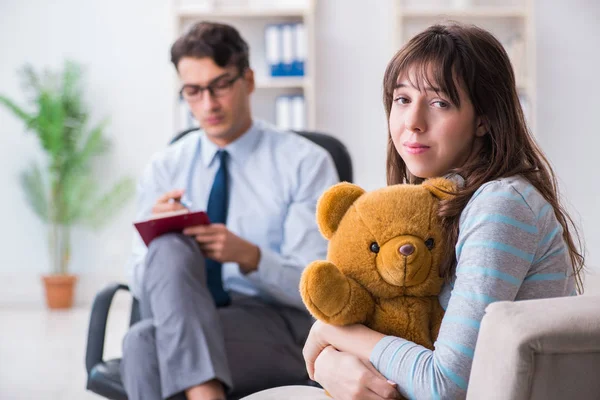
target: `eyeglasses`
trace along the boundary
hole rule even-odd
[[[243,76],[244,71],[242,71],[233,78],[228,79],[225,77],[220,78],[206,86],[204,86],[193,84],[184,84],[179,93],[181,98],[191,102],[195,102],[202,99],[204,90],[207,90],[212,98],[217,98],[222,97],[228,94],[236,80],[237,80]]]

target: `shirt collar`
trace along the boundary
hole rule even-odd
[[[248,157],[250,155],[259,139],[260,129],[258,122],[253,121],[250,128],[236,140],[222,149],[227,151],[231,162],[243,164]],[[212,163],[215,158],[217,151],[221,149],[206,137],[204,131],[200,138],[202,161],[207,168]]]

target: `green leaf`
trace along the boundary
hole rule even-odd
[[[69,178],[65,179],[65,191],[63,192],[64,202],[66,206],[66,211],[62,223],[68,225],[73,224],[85,218],[85,214],[88,210],[91,203],[96,196],[98,191],[96,180],[89,174],[82,175],[74,173]]]
[[[41,136],[43,148],[48,152],[54,164],[60,163],[62,152],[69,147],[68,142],[69,138],[64,135],[65,114],[57,94],[46,90],[41,93],[37,100],[39,111],[36,128]]]
[[[25,124],[28,130],[36,135],[47,158],[45,170],[34,164],[20,175],[20,179],[28,203],[37,215],[43,220],[66,229],[75,224],[82,223],[92,227],[97,227],[105,223],[114,212],[133,196],[134,186],[132,179],[124,178],[110,190],[100,196],[97,181],[93,175],[94,158],[108,151],[111,143],[104,134],[107,123],[106,119],[94,125],[89,123],[90,113],[84,98],[83,81],[83,68],[77,63],[68,60],[60,71],[45,70],[40,73],[28,64],[21,69],[23,88],[30,106],[31,112],[20,106],[14,101],[5,96],[0,96],[0,106],[4,106]]]
[[[26,64],[20,69],[19,73],[21,76],[21,81],[22,87],[25,92],[30,92],[34,96],[40,91],[42,86],[40,78],[31,64]]]
[[[81,83],[83,72],[82,68],[77,64],[67,60],[62,77],[61,97],[63,105],[69,116],[74,117],[72,122],[78,124],[85,118],[82,118],[88,114],[86,105],[81,100],[83,96],[82,92]]]
[[[49,221],[49,210],[47,196],[47,190],[40,170],[37,164],[34,163],[25,171],[21,173],[20,179],[25,195],[27,202],[36,215],[38,215],[42,221]]]
[[[126,204],[133,196],[135,192],[135,185],[133,179],[129,178],[125,178],[120,181],[110,190],[101,197],[86,213],[83,223],[93,228],[98,228],[102,226],[108,221],[108,217],[114,213],[119,208]]]
[[[103,134],[104,129],[108,123],[108,120],[104,120],[94,128],[91,130],[86,139],[78,156],[83,160],[89,160],[91,157],[99,155],[104,153],[110,149],[110,142]]]
[[[31,124],[35,117],[31,114],[28,113],[14,102],[8,98],[0,94],[0,104],[4,105],[4,106],[22,121],[23,121],[27,128],[30,130]]]

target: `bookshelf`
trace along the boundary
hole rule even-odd
[[[251,98],[253,116],[276,124],[276,101],[281,96],[304,96],[304,129],[315,129],[316,112],[315,97],[315,0],[172,0],[174,20],[173,41],[195,23],[204,20],[229,24],[235,27],[247,42],[250,49],[250,66],[255,72],[256,89]],[[266,55],[265,31],[268,26],[274,24],[295,24],[300,22],[304,25],[306,52],[303,76],[271,76]],[[175,130],[180,131],[194,123],[189,117],[185,104],[180,102],[175,90]]]
[[[455,21],[476,25],[488,30],[498,38],[505,48],[510,58],[515,71],[517,88],[526,117],[531,129],[535,133],[535,113],[536,99],[535,92],[536,78],[535,73],[536,69],[534,15],[534,0],[394,0],[395,30],[394,52],[398,50],[409,38],[436,22]]]

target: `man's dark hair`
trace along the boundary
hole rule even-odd
[[[201,58],[208,57],[212,59],[219,67],[224,67],[233,65],[237,67],[240,73],[249,67],[249,48],[247,44],[236,29],[229,25],[203,21],[192,26],[190,30],[179,38],[171,47],[171,61],[177,70],[179,60],[185,57]]]

